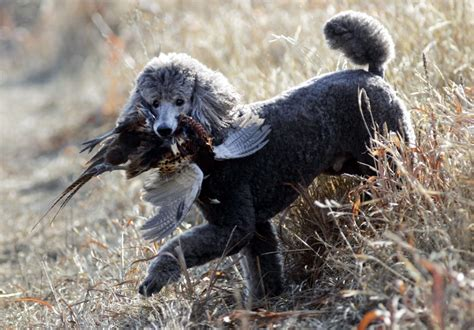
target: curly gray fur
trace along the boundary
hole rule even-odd
[[[215,134],[223,128],[227,127],[227,123],[230,112],[236,105],[239,101],[240,97],[233,87],[221,73],[211,70],[201,63],[188,55],[176,53],[162,54],[157,58],[152,59],[146,66],[138,78],[137,85],[144,93],[152,94],[143,97],[152,99],[157,98],[162,98],[167,95],[182,93],[184,96],[191,95],[191,110],[190,115],[199,121],[212,133]]]
[[[386,30],[375,20],[363,14],[343,13],[330,20],[324,28],[330,44],[346,53],[352,61],[369,65],[369,70],[350,70],[337,72],[314,78],[269,100],[250,104],[237,104],[237,95],[224,77],[185,55],[172,53],[164,63],[151,62],[138,79],[137,89],[146,89],[148,94],[167,90],[158,97],[168,98],[165,94],[178,92],[195,101],[188,110],[197,119],[210,126],[214,133],[225,129],[225,118],[251,111],[263,118],[272,128],[267,146],[257,153],[246,158],[214,163],[202,185],[198,203],[208,223],[195,227],[165,244],[150,266],[147,277],[138,290],[147,296],[160,291],[163,286],[178,279],[180,272],[175,250],[180,245],[188,268],[203,264],[213,259],[241,252],[245,275],[251,295],[258,298],[268,295],[278,295],[283,289],[283,274],[281,257],[278,251],[278,240],[269,220],[286,208],[299,196],[288,183],[309,185],[317,175],[325,172],[334,174],[351,173],[364,175],[371,173],[369,165],[374,163],[367,149],[373,127],[387,127],[389,131],[399,132],[410,145],[416,142],[409,114],[391,87],[381,77],[382,65],[392,57],[392,42]]]
[[[333,49],[340,50],[350,59],[356,64],[363,65],[369,64],[369,72],[383,76],[384,65],[394,58],[395,54],[393,41],[388,31],[380,22],[365,14],[351,11],[347,11],[339,14],[330,19],[324,26],[324,33],[329,46]]]

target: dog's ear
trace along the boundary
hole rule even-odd
[[[231,85],[223,75],[217,72],[208,69],[198,73],[195,76],[192,100],[192,110],[191,115],[202,124],[211,134],[215,134],[229,125],[230,112],[237,104],[239,100],[239,96]]]

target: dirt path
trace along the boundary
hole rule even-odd
[[[46,84],[21,84],[1,85],[0,90],[0,153],[1,157],[0,176],[0,199],[1,211],[0,232],[4,233],[0,238],[0,291],[11,292],[9,283],[15,282],[15,278],[21,278],[25,271],[22,266],[37,258],[41,259],[45,250],[54,250],[65,242],[49,241],[51,238],[70,227],[62,220],[54,228],[47,226],[47,221],[36,231],[31,231],[33,226],[50,203],[71,178],[79,172],[84,156],[78,156],[77,149],[80,140],[78,136],[87,136],[90,128],[78,129],[78,124],[82,123],[85,117],[92,112],[89,104],[89,110],[79,114],[77,109],[89,102],[82,101],[86,94],[76,93],[81,87],[66,81],[59,79]]]

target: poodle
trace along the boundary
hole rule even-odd
[[[162,137],[172,136],[177,127],[180,114],[189,115],[202,124],[218,143],[224,138],[233,117],[251,113],[263,119],[271,128],[266,146],[248,157],[215,162],[210,166],[196,162],[206,173],[196,202],[207,221],[170,240],[161,248],[149,267],[147,276],[138,289],[141,294],[147,296],[157,293],[166,285],[180,279],[179,248],[188,268],[204,264],[214,259],[239,253],[243,256],[242,265],[250,294],[255,298],[279,295],[283,289],[283,269],[278,240],[270,219],[289,206],[299,195],[289,184],[309,185],[320,173],[368,175],[373,159],[368,151],[371,135],[369,127],[384,127],[401,135],[409,145],[414,144],[415,138],[410,116],[401,100],[383,78],[385,65],[394,57],[394,46],[390,35],[380,22],[365,14],[354,12],[343,12],[330,19],[324,26],[324,33],[330,47],[341,51],[354,63],[368,66],[368,70],[347,70],[316,77],[271,99],[249,104],[241,104],[237,93],[223,75],[208,68],[188,55],[172,53],[151,60],[138,77],[136,87],[122,114],[122,118],[131,112],[137,102],[145,102],[155,109],[156,117],[153,126],[155,133]]]

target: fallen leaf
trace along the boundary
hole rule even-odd
[[[54,307],[48,302],[37,298],[31,297],[25,297],[23,298],[18,298],[14,300],[17,302],[31,302],[45,306],[51,309]]]
[[[375,321],[380,320],[385,320],[387,316],[387,312],[382,311],[376,309],[366,313],[360,322],[357,327],[357,330],[363,330],[367,329],[369,325]]]

